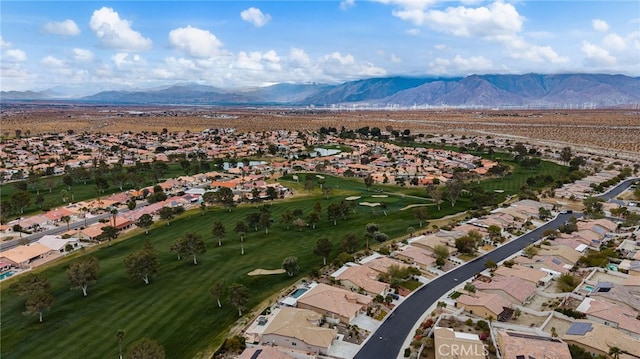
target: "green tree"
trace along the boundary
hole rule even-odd
[[[51,288],[51,284],[48,282],[47,278],[40,274],[35,274],[32,272],[28,272],[20,277],[20,280],[12,284],[11,287],[18,296],[24,296],[28,297],[35,293],[43,291],[47,291]]]
[[[223,205],[223,207],[227,209],[230,213],[235,204],[233,191],[230,188],[226,187],[221,187],[216,193],[215,197],[217,202]]]
[[[258,212],[251,212],[253,213],[248,213],[246,216],[246,221],[249,226],[254,227],[254,228],[257,233],[260,220],[260,213]]]
[[[154,223],[153,216],[145,213],[139,217],[135,224],[139,227],[145,229],[145,234],[148,234],[149,230],[149,229],[153,224]]]
[[[107,239],[109,244],[110,247],[112,243],[111,244],[112,239],[116,239],[119,235],[119,231],[116,227],[112,226],[106,226],[101,228],[102,232],[101,237]]]
[[[600,218],[604,217],[604,213],[603,208],[604,199],[597,197],[589,197],[582,200],[585,207],[584,213],[594,218]]]
[[[147,338],[143,338],[134,342],[127,347],[127,352],[126,359],[165,359],[165,352],[164,347],[155,341],[151,339]]]
[[[191,231],[186,233],[183,237],[178,240],[177,245],[175,249],[179,254],[186,255],[191,255],[193,258],[193,264],[197,266],[197,254],[201,254],[206,252],[206,246],[200,234],[196,232]]]
[[[560,154],[560,158],[564,163],[568,163],[571,159],[573,155],[571,147],[565,147],[561,150]]]
[[[452,181],[447,181],[445,184],[445,194],[447,198],[450,202],[452,207],[455,207],[455,204],[461,193],[463,188],[462,182],[458,180],[450,180]]]
[[[25,213],[24,212],[24,208],[29,206],[31,202],[31,195],[29,192],[25,191],[18,191],[11,196],[10,200],[13,207],[19,209],[21,214]]]
[[[352,232],[347,232],[343,237],[342,241],[341,242],[341,250],[345,252],[350,254],[355,252],[357,251],[359,246],[358,243],[358,238],[356,234]]]
[[[609,348],[608,354],[612,356],[612,359],[619,359],[620,355],[624,352],[621,349],[615,346]]]
[[[558,287],[561,291],[565,293],[573,291],[579,283],[574,276],[570,273],[562,273],[558,279]]]
[[[416,219],[419,220],[419,225],[422,229],[424,219],[427,219],[427,212],[425,208],[423,207],[416,207],[413,212]]]
[[[367,191],[369,191],[374,182],[373,177],[370,175],[368,175],[368,176],[364,178],[364,183],[367,189]]]
[[[494,261],[489,259],[485,262],[485,266],[486,268],[491,270],[492,271],[496,269],[497,269],[498,265]]]
[[[26,311],[23,314],[28,315],[39,314],[39,322],[43,322],[43,311],[50,309],[54,302],[54,298],[52,294],[45,290],[40,290],[29,295],[25,304]]]
[[[98,277],[99,264],[98,259],[92,256],[84,256],[74,262],[67,268],[66,272],[70,285],[71,289],[81,289],[85,298],[87,295],[88,286],[96,282]]]
[[[366,249],[369,250],[369,239],[373,237],[375,233],[379,231],[379,225],[376,223],[368,223],[365,228],[366,230],[366,235],[365,233],[366,241]]]
[[[314,249],[314,254],[323,258],[323,265],[327,265],[327,260],[329,256],[333,246],[331,242],[328,238],[324,237],[322,237],[316,242],[316,246]]]
[[[502,230],[499,226],[495,225],[490,225],[487,229],[489,237],[492,241],[500,243],[504,241],[504,239],[502,235]]]
[[[271,213],[268,211],[264,211],[260,213],[259,224],[261,227],[265,229],[265,234],[268,234],[269,230],[271,226]]]
[[[228,300],[238,311],[239,316],[242,316],[242,312],[246,307],[249,301],[249,292],[248,288],[240,284],[235,283],[231,284],[228,290]]]
[[[294,276],[297,272],[299,269],[298,258],[294,256],[291,256],[284,259],[282,264],[282,268],[286,271],[289,276]]]
[[[426,187],[426,191],[428,195],[432,198],[434,202],[437,206],[439,211],[441,209],[442,197],[442,193],[436,185],[432,183],[429,183]]]
[[[161,219],[166,221],[167,226],[170,225],[170,221],[174,218],[175,214],[172,208],[168,207],[162,207],[159,212],[159,215]]]
[[[436,265],[441,266],[443,266],[446,262],[446,260],[449,256],[449,250],[447,246],[442,244],[441,244],[434,247],[434,252],[433,252],[436,257]]]
[[[157,252],[150,241],[146,241],[144,247],[141,251],[129,254],[125,259],[124,263],[127,273],[132,280],[142,279],[146,285],[150,283],[150,277],[156,275],[159,267],[157,257]]]
[[[222,307],[220,299],[223,296],[225,287],[224,288],[224,283],[221,281],[216,281],[210,289],[210,292],[212,296],[217,302],[218,307],[220,308]]]
[[[281,217],[282,223],[285,224],[287,230],[289,230],[291,224],[294,219],[294,217],[290,209],[287,208],[282,214]]]
[[[334,223],[334,226],[337,225],[337,220],[339,219],[342,214],[342,209],[340,204],[336,203],[331,203],[327,208],[327,215],[328,219]]]
[[[308,223],[310,223],[311,224],[313,229],[315,230],[316,229],[316,225],[320,220],[320,213],[316,211],[313,211],[308,214],[307,219]]]
[[[213,237],[218,239],[218,245],[221,246],[222,244],[222,240],[226,234],[226,229],[224,225],[221,221],[215,221],[212,229],[212,233]]]
[[[525,247],[522,251],[523,254],[528,258],[533,258],[538,252],[538,248],[532,245]]]

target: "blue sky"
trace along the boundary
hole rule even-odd
[[[622,74],[640,77],[640,4],[637,0],[621,1],[487,1],[475,0],[453,1],[428,0],[258,1],[4,1],[0,3],[1,90],[42,90],[51,88],[70,93],[87,93],[115,89],[139,89],[188,82],[227,88],[243,88],[282,83],[335,83],[364,78],[400,75],[421,76],[464,76],[472,74],[504,74],[577,72]]]

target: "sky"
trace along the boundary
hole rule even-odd
[[[574,73],[601,73],[640,76],[640,0],[617,1],[465,0],[461,1],[413,0],[184,1],[41,1],[1,0],[0,8],[0,91],[53,90],[69,94],[88,94],[106,90],[145,89],[176,84],[193,83],[231,89],[249,88],[280,83],[337,83],[366,78],[396,76],[420,76],[456,77],[477,74]]]

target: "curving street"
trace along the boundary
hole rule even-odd
[[[467,280],[485,269],[485,261],[491,260],[497,263],[507,258],[541,238],[545,230],[558,228],[572,217],[578,217],[582,214],[560,213],[557,217],[538,228],[482,256],[476,258],[470,262],[440,276],[425,285],[408,297],[393,311],[363,345],[356,355],[355,359],[386,358],[395,358],[401,356],[402,346],[416,322],[430,306],[459,284]],[[607,199],[613,198],[630,186],[637,179],[627,179],[600,197]]]

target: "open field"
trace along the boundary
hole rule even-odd
[[[161,131],[164,127],[171,131],[200,131],[207,128],[233,127],[240,131],[254,131],[287,129],[300,130],[305,129],[316,130],[323,126],[339,128],[343,126],[353,129],[365,126],[384,128],[391,126],[395,129],[409,129],[418,133],[449,133],[484,136],[491,135],[507,135],[524,142],[530,141],[558,146],[568,145],[592,147],[603,151],[610,150],[640,152],[640,112],[631,110],[444,110],[400,111],[340,111],[272,109],[228,109],[216,107],[126,106],[95,106],[60,103],[56,105],[40,105],[33,103],[19,106],[4,106],[0,116],[3,125],[2,131],[5,136],[12,136],[16,129],[33,133],[75,131],[114,133],[124,131]],[[141,111],[144,115],[132,115],[128,111]]]

